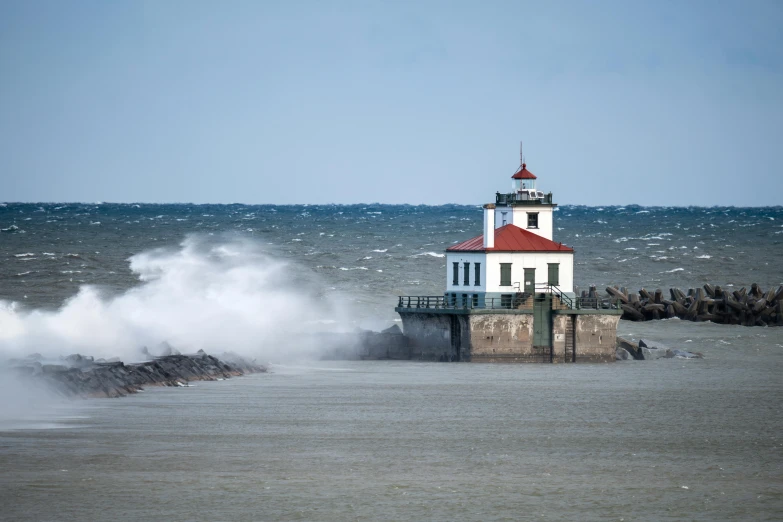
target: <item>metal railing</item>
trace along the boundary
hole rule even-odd
[[[441,296],[399,296],[398,307],[409,309],[459,310],[476,309],[514,309],[520,304],[514,302],[519,300],[513,297],[509,298],[496,297],[482,299],[483,302],[474,300],[469,293],[466,299]]]
[[[530,199],[525,193],[520,194],[515,192],[513,193],[504,193],[496,192],[496,205],[531,205],[552,204],[552,192],[545,194],[543,198]]]
[[[398,308],[411,309],[453,310],[488,309],[508,310],[531,306],[534,294],[523,292],[517,292],[503,297],[488,297],[481,299],[474,299],[472,293],[464,296],[448,294],[444,296],[399,296]],[[620,303],[618,299],[610,299],[595,297],[571,297],[564,293],[559,287],[545,283],[535,285],[536,294],[549,293],[559,298],[560,307],[553,302],[553,307],[573,310],[590,309],[620,309]]]

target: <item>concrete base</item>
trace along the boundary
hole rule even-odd
[[[616,332],[622,311],[612,310],[553,310],[551,346],[533,346],[534,315],[528,310],[423,310],[397,308],[402,320],[404,334],[409,342],[411,359],[448,361],[507,362],[613,362],[615,357]]]

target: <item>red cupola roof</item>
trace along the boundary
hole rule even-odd
[[[512,179],[538,179],[535,175],[526,168],[526,164],[523,162],[521,166],[512,177]]]
[[[464,252],[555,252],[574,253],[573,249],[561,243],[557,243],[526,230],[520,228],[512,224],[508,224],[494,230],[495,238],[494,247],[486,249],[483,245],[483,235],[478,236],[447,248],[449,252],[459,251]]]

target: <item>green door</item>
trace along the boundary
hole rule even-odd
[[[552,335],[552,319],[551,294],[547,293],[543,293],[536,296],[534,300],[534,334],[533,347],[542,349],[538,352],[545,356],[548,354],[551,359]]]
[[[535,293],[535,268],[524,268],[524,292],[531,294]]]

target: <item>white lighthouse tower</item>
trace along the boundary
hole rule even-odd
[[[512,302],[518,295],[529,296],[541,292],[563,294],[569,297],[574,297],[574,250],[553,240],[553,211],[557,205],[552,202],[552,193],[545,194],[536,188],[537,177],[528,168],[521,156],[520,166],[512,176],[512,193],[497,193],[495,203],[484,205],[483,234],[449,247],[446,253],[447,267],[446,300],[457,306],[467,303],[475,307],[483,307],[489,304],[511,307]]]

